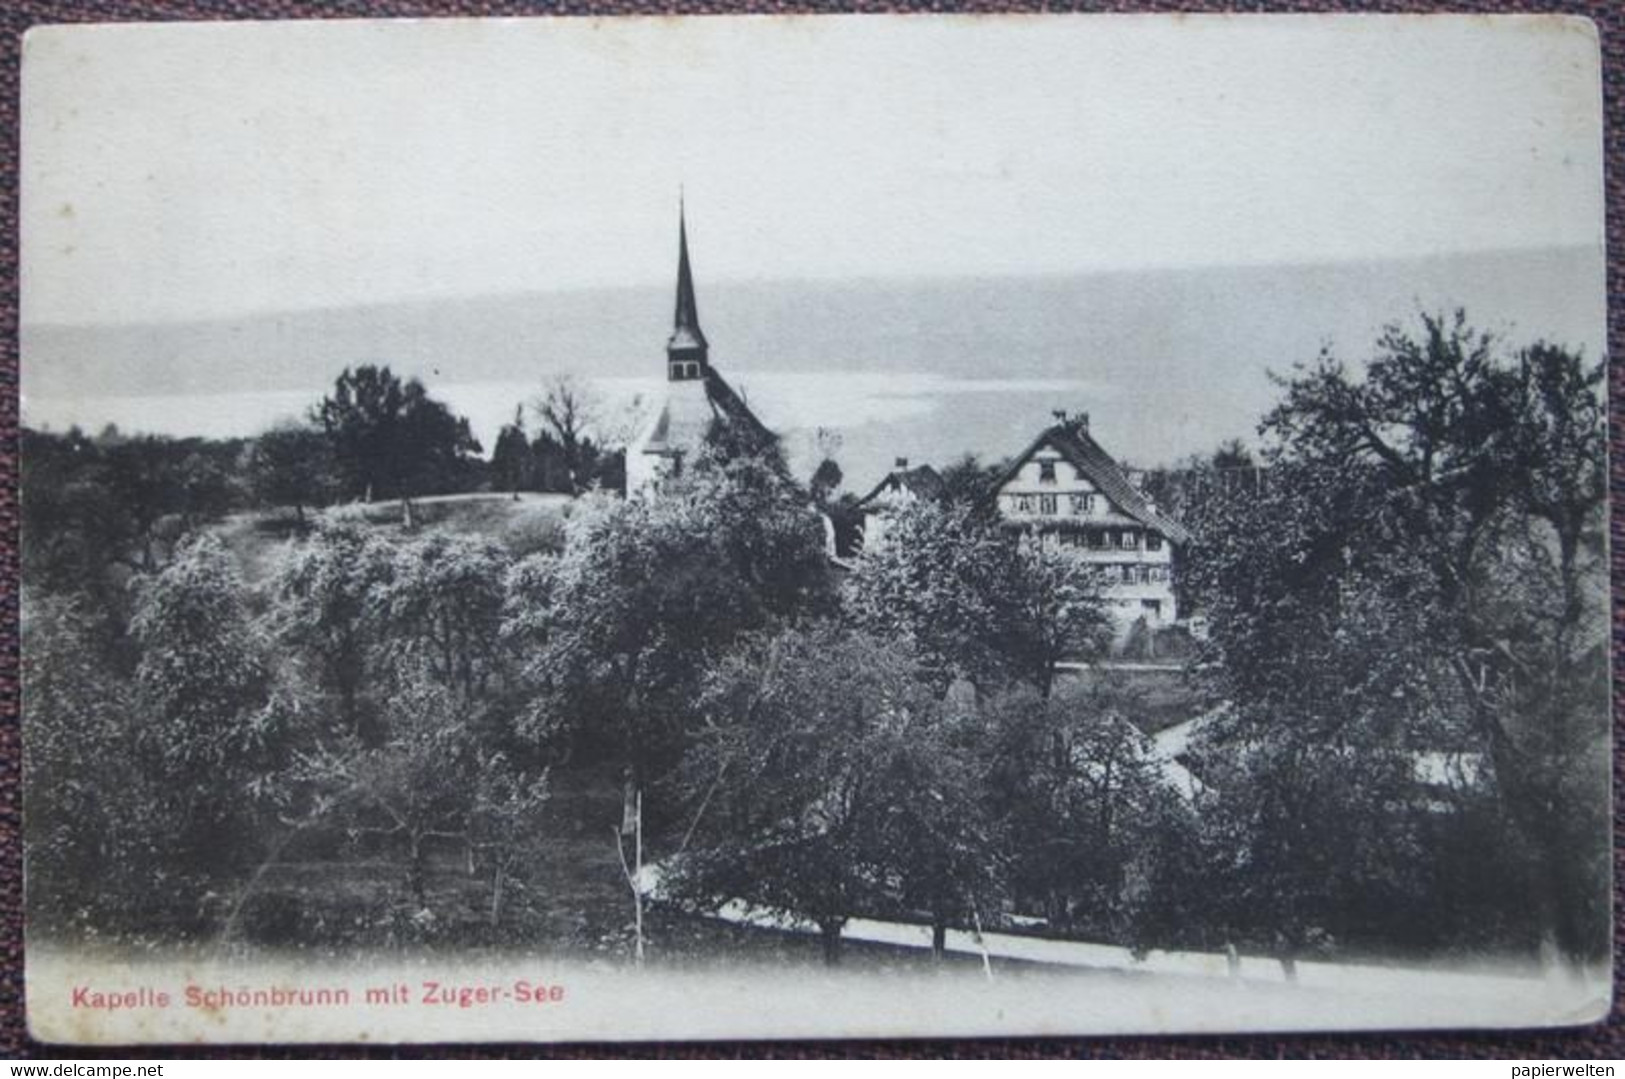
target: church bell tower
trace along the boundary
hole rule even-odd
[[[668,366],[668,382],[694,381],[703,379],[708,363],[708,344],[700,327],[686,236],[686,221],[684,211],[680,203],[679,230],[679,257],[673,332],[667,342]]]

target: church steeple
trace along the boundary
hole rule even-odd
[[[679,229],[679,257],[673,332],[667,342],[668,362],[668,380],[682,381],[702,378],[708,361],[708,344],[699,324],[694,287],[686,237],[686,216],[680,200]]]

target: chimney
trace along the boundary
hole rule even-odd
[[[906,457],[897,457],[895,460],[894,468],[899,471],[906,470],[909,465],[909,459]]]
[[[1074,421],[1075,425],[1079,430],[1088,431],[1090,424],[1089,412],[1085,411],[1080,413],[1076,416]]]
[[[1062,409],[1052,411],[1052,415],[1059,425],[1066,426],[1068,415],[1067,411]]]

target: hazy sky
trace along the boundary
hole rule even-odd
[[[1603,214],[1597,43],[1581,21],[1390,18],[805,18],[787,19],[424,21],[143,26],[33,31],[26,40],[24,110],[24,322],[172,320],[370,302],[670,280],[679,184],[684,187],[701,280],[1027,273],[1146,266],[1381,258],[1435,252],[1600,243]]]

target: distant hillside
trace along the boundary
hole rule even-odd
[[[911,371],[970,378],[1067,377],[1106,383],[1148,379],[1167,386],[1202,382],[1223,401],[1222,379],[1231,371],[1286,366],[1328,339],[1357,354],[1382,323],[1416,311],[1465,306],[1480,324],[1586,345],[1595,354],[1602,346],[1601,251],[1556,249],[1443,257],[1400,262],[1150,271],[1056,277],[896,281],[708,282],[699,266],[700,310],[719,367],[760,372]],[[58,397],[321,389],[346,365],[382,362],[440,383],[525,380],[559,368],[612,377],[657,375],[671,315],[669,288],[625,288],[276,313],[209,322],[107,326],[29,325],[22,333],[25,391],[31,396]]]
[[[1248,438],[1278,395],[1267,374],[1312,358],[1327,341],[1349,360],[1363,359],[1384,323],[1463,305],[1476,324],[1522,342],[1546,337],[1601,354],[1603,333],[1602,253],[1564,249],[1383,263],[1212,269],[985,280],[706,283],[701,266],[699,305],[714,361],[785,443],[798,474],[809,475],[822,453],[819,429],[836,430],[848,489],[866,491],[898,457],[942,465],[968,451],[994,462],[1020,450],[1058,408],[1091,412],[1098,437],[1113,454],[1140,466],[1168,464],[1234,437]],[[120,327],[27,327],[23,335],[25,423],[221,437],[254,434],[278,419],[305,413],[345,365],[377,362],[420,377],[471,422],[486,448],[548,375],[565,369],[594,377],[616,416],[636,394],[659,390],[673,297],[668,289],[634,288],[298,312],[218,322]]]

